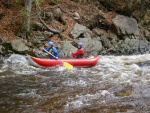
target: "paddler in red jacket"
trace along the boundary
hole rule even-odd
[[[78,50],[75,52],[71,52],[72,56],[78,58],[79,59],[84,57],[84,50],[83,45],[80,41],[78,44]]]

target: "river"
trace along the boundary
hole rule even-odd
[[[150,54],[137,55],[127,56],[101,56],[101,57],[96,65],[90,68],[73,68],[73,70],[67,70],[64,66],[45,68],[39,68],[28,65],[26,58],[23,56],[14,54],[9,57],[0,57],[0,113],[150,113]]]

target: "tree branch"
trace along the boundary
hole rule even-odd
[[[61,30],[57,30],[49,27],[42,19],[40,15],[38,13],[38,16],[40,20],[41,23],[50,31],[54,33],[58,33],[57,34],[61,32]]]
[[[47,29],[52,32],[58,34],[63,31],[60,30],[57,30],[49,27],[44,21],[44,19],[43,21],[40,15],[40,13],[38,13],[38,18],[39,16],[40,21],[46,28]],[[36,8],[37,11],[37,7],[38,7],[40,11],[42,11],[38,4],[35,6],[37,6]]]

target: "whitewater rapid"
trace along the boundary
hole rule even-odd
[[[46,112],[44,113],[51,112],[78,112],[94,113],[113,112],[118,113],[122,112],[131,113],[135,112],[144,113],[149,113],[150,109],[150,54],[137,55],[125,56],[101,56],[97,64],[90,68],[77,68],[75,67],[71,70],[66,69],[64,66],[44,68],[39,68],[29,65],[25,56],[14,54],[7,58],[1,58],[0,65],[0,102],[1,108],[0,112]]]

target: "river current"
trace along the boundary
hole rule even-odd
[[[25,57],[25,56],[14,54],[7,58],[5,57],[0,57],[0,113],[150,113],[150,54],[137,55],[127,56],[101,56],[97,64],[90,68],[78,68],[74,67],[73,70],[67,70],[64,66],[45,68],[39,68],[29,65]]]

